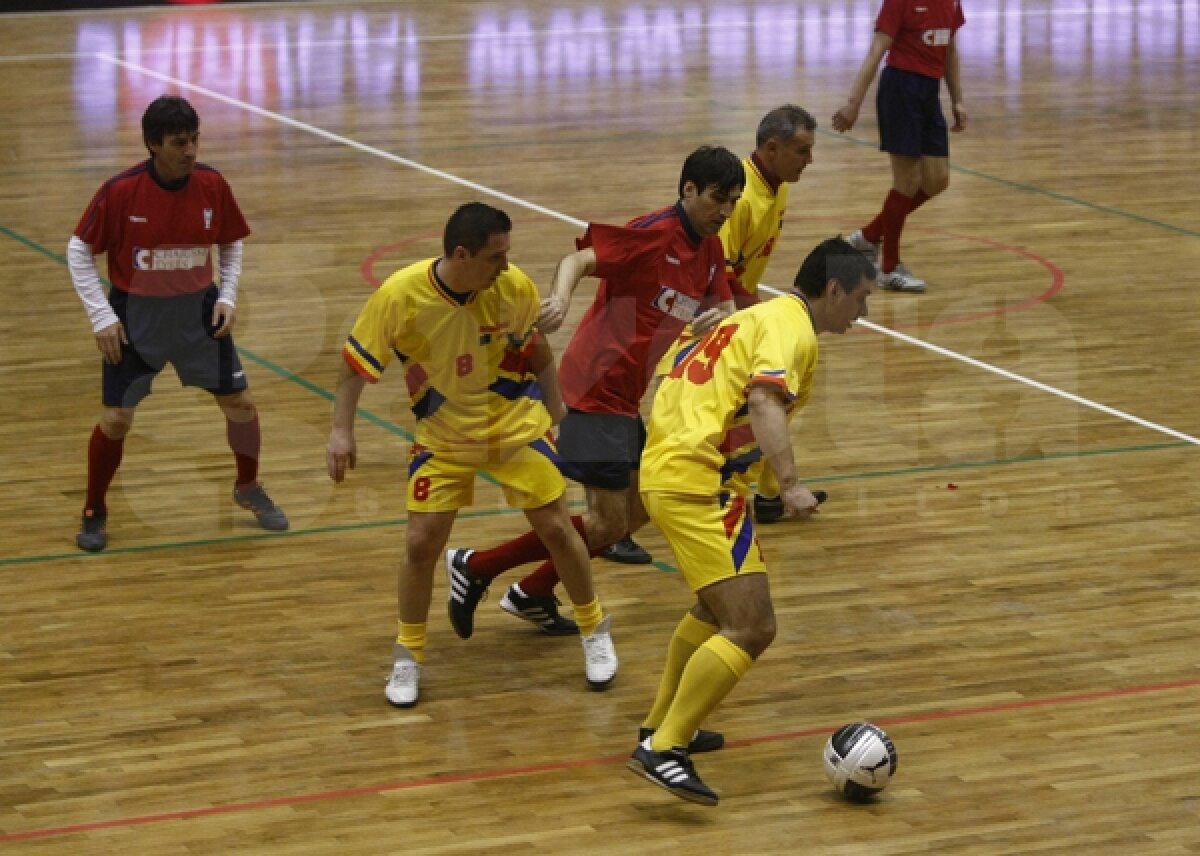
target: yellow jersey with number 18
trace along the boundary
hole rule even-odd
[[[817,339],[807,307],[799,295],[795,293],[736,312],[706,336],[682,349],[676,356],[670,373],[663,379],[655,398],[640,470],[640,490],[715,496],[724,486],[744,495],[747,491],[744,480],[735,478],[763,456],[750,423],[747,395],[751,386],[762,384],[777,387],[786,401],[788,415],[806,403],[811,393],[818,359]]]
[[[511,264],[487,290],[463,295],[450,291],[437,275],[433,258],[394,272],[366,302],[344,346],[343,354],[348,364],[369,381],[377,381],[394,356],[404,364],[411,407],[417,419],[416,442],[434,451],[476,459],[486,457],[488,451],[521,447],[544,435],[551,423],[536,380],[526,374],[524,347],[531,336],[540,305],[537,287],[523,271]]]

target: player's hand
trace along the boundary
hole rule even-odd
[[[214,305],[211,321],[211,325],[214,329],[213,338],[222,338],[230,333],[234,325],[236,313],[235,307],[225,302],[217,301]]]
[[[784,502],[784,518],[806,519],[818,513],[819,501],[808,488],[800,484],[795,484],[782,489],[781,496]]]
[[[326,451],[327,471],[331,479],[336,483],[340,483],[344,480],[347,469],[354,469],[356,464],[356,442],[352,433],[335,430],[330,435]]]
[[[833,127],[836,131],[843,132],[850,130],[856,122],[859,112],[860,107],[852,102],[848,102],[836,111],[832,118],[832,123]]]
[[[568,301],[552,296],[541,301],[539,314],[536,323],[537,328],[542,332],[548,334],[558,331],[565,320],[568,309]]]
[[[694,334],[698,336],[703,336],[728,317],[728,313],[723,309],[719,307],[714,307],[693,317],[690,323]]]
[[[129,343],[122,323],[118,321],[113,324],[96,332],[95,335],[97,346],[100,351],[105,362],[116,366],[121,361],[121,347]]]
[[[955,121],[950,131],[959,132],[965,131],[968,123],[968,116],[964,106],[961,104],[954,104],[952,107],[953,116]]]

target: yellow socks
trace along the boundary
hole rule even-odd
[[[676,747],[686,747],[700,724],[746,673],[754,662],[750,655],[723,636],[714,635],[699,648],[688,661],[667,714],[652,738],[652,749],[658,753]]]
[[[665,717],[678,688],[681,676],[688,661],[700,646],[717,632],[718,627],[699,620],[689,611],[677,626],[669,643],[666,662],[654,703],[644,721],[642,726],[656,730]]]
[[[410,624],[400,621],[398,625],[396,643],[403,646],[412,654],[414,659],[418,664],[423,663],[426,641],[426,623]]]
[[[603,613],[598,598],[594,597],[590,603],[582,605],[573,604],[575,622],[579,625],[580,635],[584,637],[591,636],[603,619]]]

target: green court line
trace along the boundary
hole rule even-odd
[[[803,478],[805,483],[815,485],[902,476],[1047,462],[1126,454],[1191,448],[1193,444],[1178,441],[1171,442],[1019,457],[971,461],[860,472],[843,475],[829,475]],[[74,552],[0,559],[0,568],[72,559],[93,559],[116,554],[133,554],[194,547],[258,541],[275,538],[288,538],[389,528],[405,525],[406,517],[356,524],[346,524],[285,531],[281,533],[261,533],[107,549],[98,553]],[[520,513],[520,509],[504,509],[460,512],[459,518],[473,518],[506,516]],[[676,569],[668,563],[656,561],[652,566],[672,574]],[[580,508],[584,503],[574,502],[571,507]]]
[[[949,166],[950,170],[995,183],[1026,193],[1048,197],[1063,202],[1113,216],[1157,227],[1169,231],[1191,237],[1200,237],[1200,232],[1163,221],[1120,209],[1091,202],[1069,195],[987,173],[957,164],[952,161]],[[828,138],[836,139],[865,148],[877,149],[879,144],[823,129],[818,129],[818,133]]]
[[[403,517],[353,524],[341,524],[289,530],[282,532],[258,532],[250,534],[208,538],[108,548],[100,552],[88,553],[76,550],[70,552],[23,557],[0,558],[0,567],[41,563],[62,560],[97,558],[113,555],[130,555],[178,549],[255,542],[273,539],[283,539],[400,527],[407,523],[407,517]],[[518,509],[505,508],[492,510],[463,511],[458,514],[459,519],[482,518],[518,514]]]

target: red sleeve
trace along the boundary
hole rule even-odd
[[[96,256],[105,252],[110,240],[108,224],[109,206],[109,192],[111,183],[106,183],[95,194],[77,225],[74,234],[91,247]]]
[[[230,187],[221,175],[220,180],[220,189],[222,200],[222,212],[220,232],[216,239],[216,244],[229,244],[247,237],[251,233]]]
[[[954,30],[956,31],[962,27],[965,23],[965,18],[960,1],[955,3],[955,19]]]
[[[900,0],[884,0],[883,4],[875,24],[875,31],[883,33],[895,39],[899,34],[903,20],[904,12],[904,3]]]
[[[635,229],[599,224],[590,224],[585,235],[576,242],[579,250],[590,246],[595,250],[597,262],[594,276],[604,279],[626,277],[646,268],[657,271],[665,243],[670,242],[671,232],[661,229]]]

